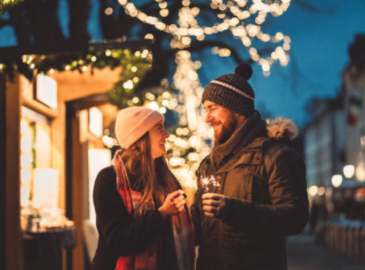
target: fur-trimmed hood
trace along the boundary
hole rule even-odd
[[[283,143],[288,143],[298,135],[298,129],[296,125],[292,120],[279,117],[273,120],[262,120],[260,113],[256,111],[254,114],[247,118],[245,124],[235,131],[231,137],[224,143],[214,147],[211,153],[211,163],[213,163],[218,167],[222,160],[232,152],[240,151],[243,149],[260,149],[276,141]]]
[[[296,124],[290,119],[284,119],[283,117],[279,117],[273,120],[268,119],[266,120],[267,126],[267,133],[268,137],[278,139],[287,139],[291,140],[295,139],[298,135],[298,128]]]

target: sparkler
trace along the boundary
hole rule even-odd
[[[200,181],[201,185],[203,189],[204,193],[214,192],[215,193],[219,193],[221,190],[221,186],[219,182],[213,177],[215,176],[211,176],[209,177],[201,178]]]

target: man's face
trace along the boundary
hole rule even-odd
[[[237,120],[234,113],[227,109],[213,102],[206,100],[204,103],[204,107],[207,112],[206,121],[208,123],[214,128],[214,136],[219,145],[225,143],[231,136],[237,128]]]

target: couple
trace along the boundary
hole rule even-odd
[[[97,226],[99,233],[98,247],[92,266],[94,270],[122,269],[193,270],[235,269],[260,270],[281,270],[287,268],[284,236],[301,233],[308,219],[308,204],[305,175],[305,166],[300,156],[290,145],[290,140],[297,135],[297,128],[292,121],[279,118],[271,122],[262,120],[260,114],[254,108],[254,93],[248,81],[252,74],[252,68],[247,64],[240,64],[236,69],[234,74],[225,74],[212,81],[206,86],[202,98],[202,102],[207,112],[206,121],[213,125],[216,144],[209,155],[203,160],[197,172],[197,178],[212,176],[222,185],[219,193],[204,193],[204,189],[199,186],[189,213],[181,187],[164,160],[165,150],[165,141],[169,136],[163,125],[164,119],[159,113],[146,108],[134,107],[121,110],[117,117],[115,130],[118,141],[122,148],[115,155],[112,166],[102,170],[96,180],[94,190],[94,201],[97,217]],[[198,258],[195,266],[195,245],[199,245]]]

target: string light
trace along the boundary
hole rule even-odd
[[[169,103],[169,101],[168,100],[164,100],[163,99],[162,104],[167,107]]]
[[[126,66],[122,63],[136,63],[130,68],[132,72],[126,72],[124,69],[121,79],[122,85],[125,85],[127,90],[132,90],[140,80],[140,76],[146,72],[146,67],[150,67],[152,59],[151,51],[145,49],[132,53],[127,49],[122,50],[107,50],[94,53],[96,55],[84,54],[76,54],[72,56],[78,60],[70,60],[60,56],[52,56],[52,60],[51,60],[45,56],[39,56],[25,55],[21,56],[21,62],[25,64],[20,66],[17,64],[19,60],[15,59],[10,64],[0,63],[0,73],[7,72],[11,77],[15,71],[25,75],[29,80],[33,80],[33,70],[36,69],[38,73],[54,74],[56,69],[59,71],[79,70],[80,72],[84,72],[91,68],[97,68],[101,69],[107,66],[114,67],[118,65]],[[10,68],[5,69],[6,65]]]
[[[211,8],[219,10],[224,13],[216,13],[218,18],[221,22],[216,23],[210,26],[199,26],[195,17],[200,13],[199,7],[190,7],[191,2],[187,0],[182,1],[183,6],[179,11],[178,26],[174,24],[165,24],[160,18],[146,14],[137,8],[132,2],[125,0],[119,0],[119,3],[125,8],[125,12],[131,16],[135,17],[144,23],[150,24],[159,30],[171,34],[174,38],[170,44],[173,49],[183,49],[189,47],[192,41],[190,37],[194,37],[199,41],[205,40],[205,35],[211,35],[230,30],[234,36],[240,39],[245,47],[249,50],[253,47],[254,40],[258,40],[264,42],[278,43],[278,46],[273,50],[275,51],[279,46],[284,48],[284,56],[275,59],[269,65],[269,70],[274,62],[279,61],[281,65],[285,65],[289,62],[290,37],[279,32],[272,36],[262,32],[261,25],[265,22],[268,13],[275,17],[281,16],[290,6],[291,0],[284,0],[267,3],[261,0],[254,0],[250,7],[247,0],[239,0],[229,1],[226,5],[220,0],[211,0]],[[161,17],[166,17],[169,13],[167,2],[161,1],[156,1],[159,5]],[[259,63],[260,59],[268,59],[257,53],[255,54],[250,54],[252,60]],[[255,23],[251,23],[246,26],[243,26],[244,21],[252,17]],[[220,51],[219,56],[226,57],[231,54],[226,51]],[[267,65],[261,66],[264,74],[268,74]],[[232,18],[226,18],[226,11],[230,11]],[[149,34],[145,38],[152,38]]]
[[[165,114],[167,110],[166,109],[165,107],[161,107],[160,106],[159,111],[161,114]]]
[[[154,38],[155,37],[151,34],[147,34],[145,37],[145,39],[149,39],[153,40]]]
[[[153,110],[157,110],[155,111],[159,110],[159,108],[158,104],[154,101],[153,101],[149,104],[149,108]]]
[[[62,55],[53,55],[50,57],[42,55],[31,56],[26,55],[4,62],[0,61],[0,74],[5,73],[12,78],[16,73],[23,74],[29,81],[33,81],[33,76],[38,73],[51,74],[56,70],[60,72],[65,71],[72,71],[85,72],[90,69],[92,75],[94,69],[103,69],[106,67],[114,68],[120,66],[122,71],[118,80],[114,85],[114,89],[107,93],[111,103],[121,108],[133,105],[131,98],[134,89],[145,75],[151,66],[152,60],[152,54],[150,50],[141,48],[137,53],[128,49],[118,50],[107,50],[95,51],[92,55],[89,53],[69,53],[67,58]],[[134,72],[131,71],[133,66]]]
[[[111,15],[113,13],[113,9],[109,7],[110,8],[106,8],[105,10],[105,14],[107,15]]]
[[[133,82],[131,80],[129,80],[127,81],[123,84],[123,86],[126,90],[127,89],[133,89]]]

